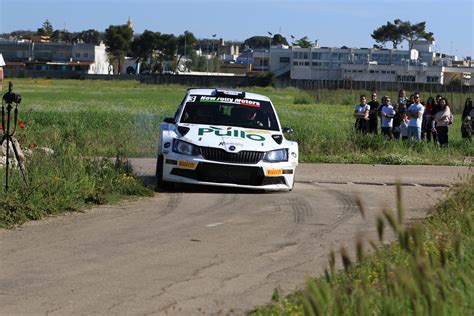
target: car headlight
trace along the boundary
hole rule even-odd
[[[201,154],[200,153],[198,147],[192,144],[176,139],[174,139],[173,144],[173,152],[181,154],[193,156],[197,156]]]
[[[288,161],[288,150],[286,149],[278,149],[280,150],[275,150],[267,152],[265,155],[263,160],[266,162],[279,162]]]

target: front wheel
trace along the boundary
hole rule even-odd
[[[163,155],[159,154],[157,159],[156,174],[156,190],[170,190],[173,188],[173,184],[167,181],[163,181],[163,171],[164,159]]]

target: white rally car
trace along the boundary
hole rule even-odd
[[[295,170],[298,163],[298,143],[285,139],[283,134],[293,132],[290,128],[282,128],[270,99],[262,95],[237,91],[213,89],[189,89],[173,118],[166,118],[160,125],[160,139],[156,171],[157,187],[165,188],[172,182],[269,190],[292,190],[294,184]]]

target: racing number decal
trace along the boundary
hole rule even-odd
[[[281,176],[283,174],[283,170],[281,169],[267,169],[266,171],[266,175],[269,176]]]

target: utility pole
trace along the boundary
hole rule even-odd
[[[267,31],[268,34],[270,35],[269,40],[269,52],[268,65],[268,69],[270,72],[270,67],[271,51],[271,46],[272,38],[273,34],[271,32]]]
[[[184,71],[186,71],[186,45],[187,47],[186,42],[187,34],[188,30],[185,30],[184,33]]]

